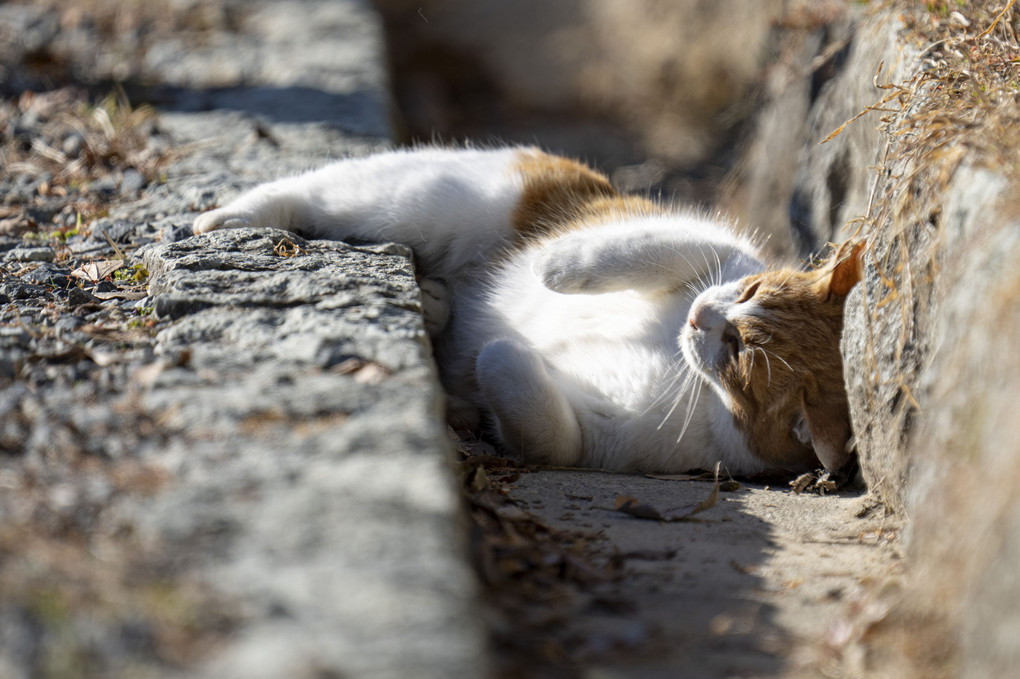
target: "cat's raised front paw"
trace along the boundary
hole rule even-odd
[[[566,294],[574,294],[590,292],[595,282],[591,274],[590,269],[582,264],[580,256],[575,253],[569,253],[563,252],[564,248],[547,247],[544,251],[537,254],[532,265],[533,271],[547,288],[555,292]]]
[[[196,235],[222,229],[241,228],[252,226],[251,220],[243,216],[231,213],[225,209],[221,208],[200,215],[196,219],[193,226],[193,231]]]

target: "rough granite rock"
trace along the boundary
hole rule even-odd
[[[908,550],[916,566],[912,583],[922,604],[916,607],[956,633],[952,642],[959,647],[960,676],[986,678],[1011,676],[1020,665],[1020,653],[1016,644],[1020,590],[1015,558],[1020,545],[1020,442],[1014,405],[1020,395],[1020,366],[1014,346],[1020,327],[1020,278],[1014,265],[1020,255],[1020,221],[1003,208],[1011,187],[1001,172],[965,165],[955,172],[942,212],[939,269],[939,302],[935,333],[939,341],[925,378],[925,407],[919,412],[916,433],[908,449],[910,476],[904,504],[912,520]]]

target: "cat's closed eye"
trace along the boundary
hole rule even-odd
[[[731,359],[737,360],[738,358],[741,346],[741,341],[738,330],[730,325],[722,334],[722,341],[730,355]]]

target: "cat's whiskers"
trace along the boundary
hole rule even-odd
[[[695,383],[693,394],[688,400],[688,406],[683,425],[676,441],[678,444],[682,440],[693,418],[695,408],[700,397],[701,391],[703,387],[703,381],[699,379]]]
[[[692,301],[714,285],[714,283],[710,280],[706,280],[705,276],[711,275],[707,273],[697,277],[694,281],[689,282],[688,286],[691,290],[693,294]]]
[[[715,277],[712,272],[712,268],[704,249],[700,249],[700,253],[705,265],[706,275],[709,279],[709,284],[706,289],[711,286],[715,285]]]
[[[677,371],[678,376],[683,376],[683,381],[680,385],[672,405],[656,429],[660,431],[670,418],[686,395],[691,388],[693,383],[698,379],[694,371],[684,366],[679,366],[682,368]]]
[[[670,366],[669,370],[672,374],[672,376],[660,391],[659,395],[648,404],[641,412],[642,417],[646,415],[661,404],[668,398],[677,382],[688,377],[684,368],[683,360],[681,359]],[[683,384],[681,384],[680,390],[683,391]]]
[[[686,401],[686,407],[683,421],[676,442],[680,443],[689,428],[694,416],[704,382],[697,373],[685,364],[682,355],[677,364],[677,375],[684,378],[679,387],[672,405],[657,428],[661,430],[677,410],[681,402]],[[670,386],[677,382],[674,378]]]
[[[670,250],[684,260],[692,270],[696,270],[695,265],[687,255],[674,246],[670,246]],[[712,286],[712,282],[704,282],[700,275],[696,282],[703,284],[703,288],[698,294]],[[702,250],[702,256],[705,261],[706,267],[709,270],[706,275],[711,275],[711,267]],[[659,265],[668,270],[673,272],[673,269],[665,265]],[[718,273],[721,283],[721,263],[718,269]],[[713,249],[717,261],[718,263],[718,256]],[[687,282],[689,287],[691,282]]]
[[[672,368],[673,376],[669,383],[664,388],[655,402],[659,403],[682,396],[687,389],[691,378],[691,373],[682,356],[674,362]],[[681,352],[677,352],[679,357]]]
[[[794,370],[788,361],[786,361],[782,356],[772,351],[771,356],[784,364],[790,372],[794,372]],[[761,348],[763,352],[767,357],[770,353],[763,348]]]
[[[754,369],[755,363],[755,351],[758,347],[750,345],[751,350],[750,355],[750,364],[745,374],[745,379],[744,386],[745,390],[750,384],[752,377]]]
[[[692,301],[711,287],[711,283],[700,276],[691,281],[688,281],[686,285],[692,294]]]
[[[723,281],[722,276],[722,270],[723,268],[721,260],[717,251],[714,247],[709,247],[716,261],[716,274],[715,279],[716,281],[716,285],[722,285]]]
[[[684,416],[684,423],[677,441],[682,438],[691,422],[696,404],[700,396],[701,382],[698,375],[687,364],[680,350],[676,355],[675,362],[671,367],[672,376],[661,390],[660,394],[643,409],[642,416],[646,415],[667,400],[676,387],[676,392],[671,405],[656,430],[663,428],[683,401],[687,399],[687,406]],[[692,281],[686,281],[684,285],[691,295],[691,302],[706,290],[721,283],[722,269],[718,254],[713,247],[712,252],[717,264],[713,268],[703,249],[701,253],[707,271]],[[697,269],[687,254],[674,247],[670,249],[693,269]],[[676,270],[668,265],[646,258],[644,263],[672,272]]]

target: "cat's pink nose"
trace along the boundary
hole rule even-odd
[[[720,327],[726,321],[720,311],[714,308],[712,304],[700,301],[693,305],[688,314],[688,324],[695,330],[711,333]]]

